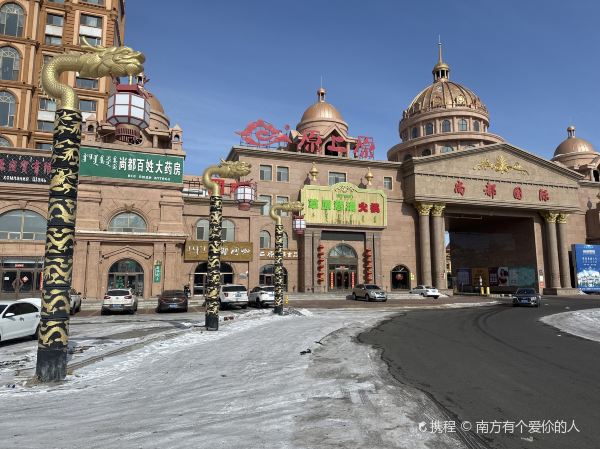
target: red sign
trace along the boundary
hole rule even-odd
[[[513,189],[513,195],[514,199],[521,200],[522,198],[522,191],[521,187],[518,186]]]
[[[465,191],[465,187],[463,182],[459,180],[459,181],[456,182],[454,188],[454,193],[461,194],[459,195],[464,196]]]
[[[497,194],[496,189],[496,185],[491,183],[487,182],[486,186],[484,187],[483,191],[485,194],[485,195],[490,197],[493,199],[496,195]]]
[[[347,153],[347,148],[345,144],[345,140],[341,137],[333,135],[331,137],[331,143],[325,148],[329,151],[339,153],[337,154],[343,153]],[[340,146],[336,146],[336,144],[344,144]]]
[[[306,130],[302,137],[302,138],[298,145],[298,150],[306,152],[315,153],[320,153],[321,151],[322,140],[319,132],[315,130]]]
[[[549,196],[549,192],[545,189],[540,189],[539,192],[539,201],[547,202],[550,198]]]
[[[375,147],[374,141],[372,137],[362,136],[358,136],[357,139],[356,145],[354,148],[354,158],[365,159],[374,159],[374,155]]]
[[[289,137],[280,130],[276,128],[271,124],[261,119],[257,120],[257,121],[249,123],[243,131],[235,132],[239,134],[244,142],[250,145],[260,147],[268,147],[280,143],[291,143]],[[289,129],[289,125],[286,125],[285,130]]]

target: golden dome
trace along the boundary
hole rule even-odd
[[[152,111],[157,112],[164,115],[165,113],[164,109],[162,105],[155,95],[154,95],[147,91],[148,95],[148,96],[147,100],[150,105]]]
[[[332,122],[341,125],[347,132],[348,126],[339,112],[334,106],[326,102],[325,99],[326,90],[322,87],[317,90],[317,102],[306,109],[301,119],[296,128],[300,132],[304,129],[315,128],[315,124],[318,127],[325,125],[330,125]]]
[[[568,136],[561,144],[559,144],[554,153],[554,157],[562,155],[570,154],[583,153],[596,153],[595,149],[591,143],[583,139],[575,137],[575,127],[571,125],[567,128]]]

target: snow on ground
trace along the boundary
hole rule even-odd
[[[587,309],[583,310],[560,313],[543,317],[541,321],[568,333],[587,339],[600,342],[600,309]]]
[[[454,448],[463,447],[452,435],[418,432],[418,422],[445,418],[423,394],[400,385],[391,377],[377,350],[356,342],[353,336],[390,316],[391,312],[376,310],[312,311],[281,317],[266,312],[221,324],[218,333],[195,328],[168,340],[150,343],[130,353],[114,356],[77,370],[62,384],[0,389],[2,448],[29,448],[56,447],[81,448],[234,448],[238,449],[329,448]],[[312,352],[301,355],[308,348]]]

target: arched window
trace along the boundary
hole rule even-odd
[[[441,153],[448,153],[453,151],[453,147],[449,145],[445,145],[445,146],[441,148]]]
[[[430,122],[425,125],[425,133],[426,135],[430,135],[433,134],[434,130],[434,128],[433,123]]]
[[[16,102],[15,97],[10,93],[3,90],[0,94],[0,126],[7,127],[13,127],[16,109]]]
[[[288,249],[288,235],[284,230],[283,235],[283,245],[281,246],[285,249]]]
[[[421,155],[424,156],[428,156],[432,154],[431,150],[430,149],[427,149],[423,150],[423,151]]]
[[[45,241],[46,227],[47,223],[46,219],[39,214],[35,212],[27,210],[13,210],[0,216],[0,240],[32,240]]]
[[[403,159],[403,161],[407,161],[411,159],[412,159],[412,155],[410,154],[406,154]]]
[[[209,239],[209,221],[205,219],[199,219],[196,224],[196,239],[199,240],[203,240],[205,241]]]
[[[480,125],[479,121],[474,121],[473,124],[474,131],[475,131],[479,132],[480,130]]]
[[[418,137],[419,137],[418,127],[413,127],[411,133],[411,137],[414,139]]]
[[[0,79],[5,80],[11,80],[15,81],[18,80],[20,67],[20,56],[17,50],[8,46],[0,47]]]
[[[473,144],[468,144],[464,146],[464,149],[468,149],[473,148],[476,146]]]
[[[19,37],[23,35],[24,14],[23,10],[19,5],[12,3],[7,3],[0,8],[0,34]]]
[[[271,237],[269,232],[264,230],[260,232],[260,248],[262,249],[266,249],[271,247]]]
[[[235,241],[235,224],[230,220],[225,219],[222,222],[221,237],[222,241]]]
[[[467,131],[468,129],[468,124],[466,119],[460,119],[458,122],[459,131]]]
[[[147,229],[147,225],[143,218],[135,213],[129,212],[125,212],[117,215],[111,220],[110,225],[108,230],[112,232],[145,232]]]
[[[6,138],[2,136],[0,136],[0,147],[11,147],[12,145],[10,141]]]
[[[400,289],[410,289],[410,272],[406,266],[402,265],[398,265],[392,269],[390,278],[391,280],[391,287],[393,290]]]
[[[451,132],[451,124],[450,120],[446,120],[448,119],[444,120],[443,119],[442,126],[442,132]]]
[[[339,244],[332,248],[329,252],[328,257],[331,259],[343,258],[348,259],[356,259],[357,255],[356,251],[350,246],[346,244]]]

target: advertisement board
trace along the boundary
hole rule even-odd
[[[221,253],[221,261],[248,262],[252,260],[253,256],[253,242],[222,242]],[[208,261],[208,241],[190,240],[186,240],[185,244],[184,255],[185,261]]]
[[[9,153],[0,153],[0,181],[5,182],[27,184],[48,184],[50,180],[51,166],[51,161],[50,157],[42,156],[21,155]]]
[[[572,247],[572,256],[575,275],[575,286],[585,292],[600,292],[600,245],[573,244]]]

